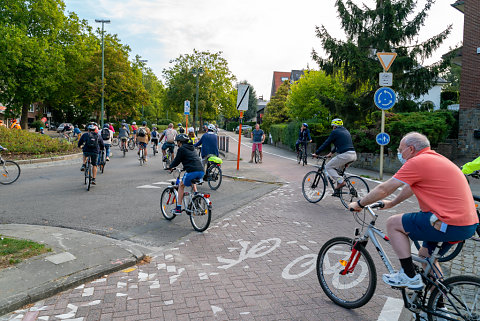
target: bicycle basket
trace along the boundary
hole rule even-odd
[[[216,156],[210,156],[208,159],[209,162],[212,162],[217,164],[221,164],[224,162],[221,160],[222,159]]]

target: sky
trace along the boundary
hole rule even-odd
[[[318,66],[311,58],[312,48],[322,54],[321,42],[315,35],[315,26],[324,25],[331,35],[339,39],[344,39],[335,5],[335,0],[298,0],[294,1],[278,0],[82,0],[65,0],[66,10],[75,12],[80,18],[88,21],[91,26],[100,25],[95,23],[95,19],[110,19],[112,23],[104,25],[107,33],[117,34],[122,43],[130,46],[132,59],[137,54],[148,60],[147,64],[162,81],[162,70],[171,66],[169,61],[178,57],[182,54],[190,54],[195,49],[202,51],[221,52],[238,81],[247,80],[255,89],[257,95],[269,100],[274,71],[287,71],[309,68],[318,70]],[[419,35],[420,42],[442,31],[450,24],[454,27],[449,37],[431,59],[423,63],[427,65],[438,61],[442,55],[461,43],[463,36],[463,14],[450,6],[455,0],[436,0]],[[376,0],[352,0],[357,4],[365,4],[373,8]],[[417,10],[422,10],[426,0],[418,0]]]

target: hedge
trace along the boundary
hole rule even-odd
[[[291,122],[287,124],[274,124],[270,126],[270,133],[272,137],[272,141],[275,143],[280,142],[285,145],[289,147],[293,150],[298,139],[300,129],[303,122]],[[329,135],[330,128],[326,128],[324,124],[320,123],[307,123],[309,127],[313,143],[318,147]]]

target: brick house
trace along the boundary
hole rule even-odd
[[[300,79],[300,77],[304,74],[303,70],[293,70],[290,72],[284,72],[274,71],[273,74],[271,93],[271,97],[275,96],[275,94],[281,84],[286,80],[287,80],[292,84]]]

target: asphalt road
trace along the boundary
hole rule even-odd
[[[140,167],[134,151],[130,151],[124,159],[114,146],[114,155],[105,168],[105,173],[97,175],[97,185],[87,192],[84,183],[83,174],[80,170],[81,159],[39,166],[35,165],[22,166],[21,178],[14,184],[0,187],[0,223],[18,223],[46,225],[64,227],[86,231],[123,240],[129,240],[146,246],[159,247],[166,245],[194,231],[186,214],[171,221],[165,220],[160,211],[159,202],[161,192],[168,182],[174,179],[172,175],[162,169],[161,156],[151,157],[145,166]],[[277,185],[232,180],[224,177],[221,187],[216,191],[211,191],[207,185],[200,186],[199,190],[210,193],[213,206],[212,214],[213,222],[219,219],[234,209],[242,206],[277,188]]]

